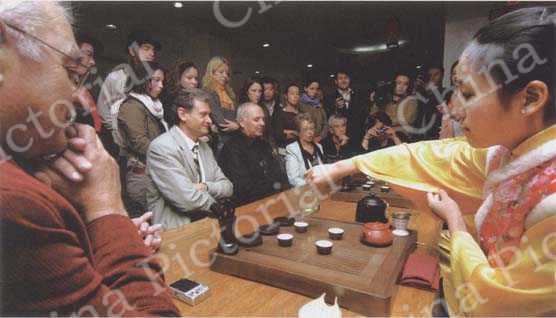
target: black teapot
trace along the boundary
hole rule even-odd
[[[388,223],[386,216],[386,212],[387,204],[383,200],[371,193],[359,200],[357,204],[356,215],[355,221],[361,223],[375,222]]]

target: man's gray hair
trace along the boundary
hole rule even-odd
[[[342,121],[345,124],[347,124],[347,118],[343,116],[336,115],[332,115],[328,120],[328,126],[331,127],[332,127],[334,122],[338,121]]]
[[[252,102],[247,102],[238,106],[236,114],[236,120],[239,122],[243,120],[248,117],[249,112],[249,108],[254,106],[255,107],[262,107]]]
[[[54,23],[65,22],[72,24],[73,20],[69,6],[63,5],[58,2],[44,1],[8,0],[0,0],[0,20],[5,23],[15,26],[33,35],[37,36],[40,30]],[[15,38],[17,47],[20,53],[36,61],[40,61],[45,46],[37,40],[7,26],[6,31],[11,37]]]

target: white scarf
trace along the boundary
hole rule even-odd
[[[145,107],[149,112],[161,122],[164,127],[165,131],[168,131],[168,125],[164,119],[164,109],[159,99],[153,100],[150,95],[142,94],[138,94],[130,91],[129,95],[134,98],[138,99]]]

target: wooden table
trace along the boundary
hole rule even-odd
[[[313,299],[307,297],[263,284],[209,271],[209,259],[210,251],[215,248],[219,237],[218,222],[211,219],[204,219],[175,230],[170,230],[163,233],[163,244],[158,256],[162,264],[167,282],[171,283],[181,278],[188,278],[205,284],[211,289],[212,295],[202,303],[192,307],[180,301],[175,301],[183,316],[249,316],[296,317],[300,307]],[[434,293],[404,286],[399,286],[392,300],[391,316],[430,316],[432,303],[435,297]],[[429,253],[437,242],[441,225],[439,221],[428,213],[412,211],[409,227],[418,231],[418,248]],[[320,210],[315,216],[353,222],[355,214],[355,203],[329,200],[322,201]],[[343,317],[359,317],[358,314],[342,309]],[[235,212],[240,215],[249,209],[240,209]],[[403,208],[391,208],[389,212],[393,210],[403,210]]]

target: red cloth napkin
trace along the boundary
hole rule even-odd
[[[430,290],[436,291],[439,289],[440,273],[438,264],[438,260],[436,257],[420,252],[412,252],[409,256],[404,266],[400,280],[400,284]]]

